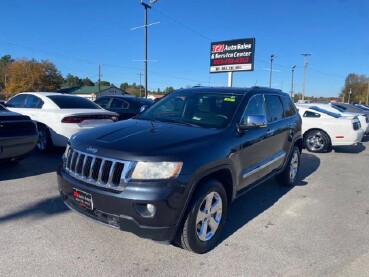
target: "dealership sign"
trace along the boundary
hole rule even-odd
[[[210,73],[230,72],[239,71],[253,71],[254,67],[255,38],[248,38],[246,39],[240,39],[227,41],[215,42],[211,42],[210,67]]]

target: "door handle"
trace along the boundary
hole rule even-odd
[[[266,133],[267,135],[271,135],[274,134],[275,129],[274,131],[274,129],[269,129]]]

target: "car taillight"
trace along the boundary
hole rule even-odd
[[[353,129],[356,130],[360,129],[361,127],[361,125],[359,121],[353,121],[352,126],[353,124]]]
[[[108,115],[80,115],[76,116],[69,116],[65,117],[60,121],[63,123],[81,123],[86,120],[98,120],[109,119],[113,121],[117,121],[118,118],[116,116]]]

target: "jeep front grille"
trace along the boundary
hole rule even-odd
[[[117,160],[115,159],[105,158],[76,150],[72,149],[71,147],[67,147],[65,158],[65,170],[73,177],[86,183],[100,187],[107,188],[120,191],[124,190],[126,177],[129,170],[131,168],[132,162]]]

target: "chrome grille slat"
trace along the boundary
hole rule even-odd
[[[66,155],[67,159],[65,163],[65,169],[72,177],[92,185],[99,187],[108,188],[119,191],[123,191],[128,177],[128,173],[134,163],[132,162],[100,157],[89,153],[85,153],[77,150],[75,150],[70,147]]]
[[[108,184],[109,184],[118,185],[116,184],[111,183],[113,182],[114,172],[117,162],[114,161],[111,166],[110,168],[109,175]]]

